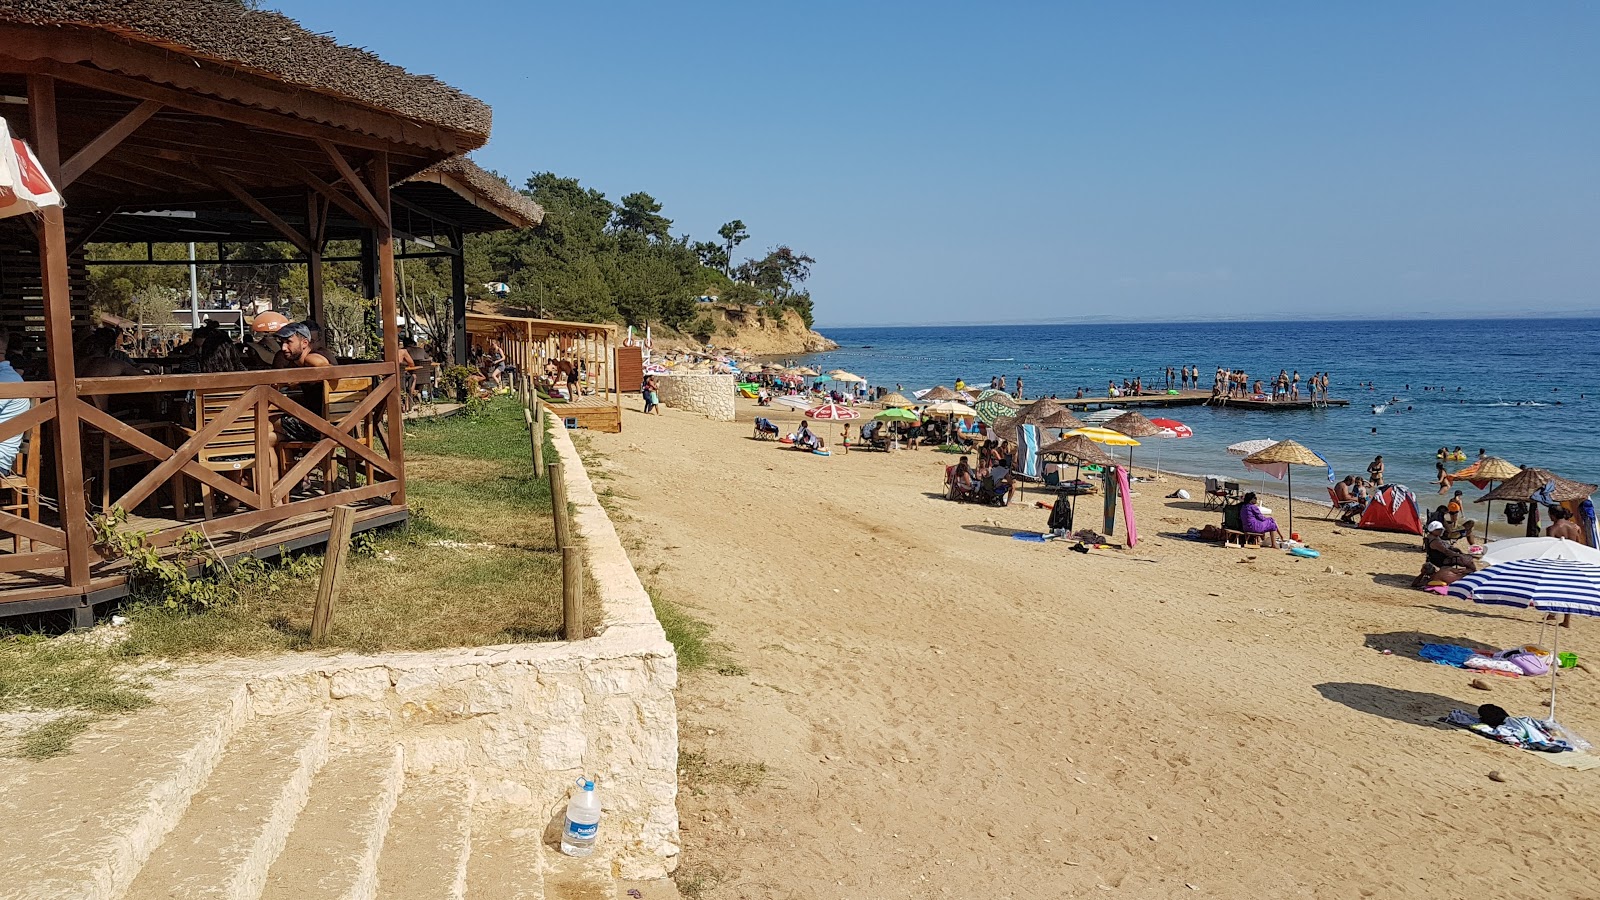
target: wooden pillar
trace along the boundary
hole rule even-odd
[[[389,161],[387,152],[374,153],[368,172],[369,186],[383,213],[383,218],[375,232],[377,279],[380,323],[383,342],[383,360],[393,368],[396,380],[401,377],[398,340],[394,250],[391,218]],[[401,406],[401,396],[398,388],[390,392],[386,400],[387,412],[388,448],[400,486],[393,499],[396,506],[405,504],[405,479],[403,449],[404,425]]]
[[[67,564],[65,568],[67,583],[78,588],[89,583],[90,543],[79,416],[80,403],[75,382],[75,364],[72,342],[73,328],[64,215],[60,206],[42,209],[38,238],[46,333],[45,342],[49,371],[56,393],[57,472],[61,517],[66,537]],[[56,182],[61,176],[61,164],[54,79],[32,74],[28,78],[29,117],[34,149],[47,176]]]
[[[453,331],[453,355],[456,365],[464,366],[467,364],[469,341],[466,317],[467,307],[463,234],[458,228],[452,235],[455,247],[457,252],[451,257],[451,292]]]

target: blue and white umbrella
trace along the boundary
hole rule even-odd
[[[1479,603],[1531,608],[1547,614],[1568,614],[1600,616],[1600,564],[1571,559],[1549,558],[1531,558],[1501,562],[1459,580],[1448,587],[1451,596]],[[1551,657],[1551,692],[1549,721],[1554,721],[1556,705],[1556,673],[1559,666],[1559,644],[1560,628],[1555,628]]]

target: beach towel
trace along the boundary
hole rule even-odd
[[[1459,668],[1476,654],[1471,648],[1454,645],[1427,643],[1422,646],[1419,655],[1422,659],[1440,664]]]
[[[1018,427],[1018,445],[1016,453],[1016,473],[1028,479],[1039,479],[1041,474],[1038,452],[1040,446],[1037,425],[1025,424]]]
[[[1116,467],[1118,486],[1121,497],[1122,510],[1125,521],[1126,544],[1130,549],[1137,545],[1138,535],[1133,509],[1128,470],[1121,467]]]

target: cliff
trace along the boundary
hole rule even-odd
[[[706,343],[741,356],[765,356],[821,352],[838,348],[834,342],[807,328],[798,313],[790,309],[778,310],[769,308],[717,303],[700,303],[697,315],[679,334],[661,328],[655,335],[655,349],[701,350]]]

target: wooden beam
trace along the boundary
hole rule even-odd
[[[318,143],[340,174],[345,183],[349,185],[374,218],[379,228],[388,228],[391,222],[390,213],[387,203],[380,203],[375,194],[363,181],[337,147],[328,141],[317,139]],[[388,190],[388,173],[387,154],[383,154],[384,164],[383,193],[387,198]]]
[[[55,80],[47,75],[32,74],[27,77],[28,103],[32,148],[53,184],[59,182],[61,166],[57,114]]]
[[[205,173],[214,184],[222,188],[262,218],[277,231],[304,253],[311,254],[311,243],[307,237],[294,229],[285,222],[275,213],[251,195],[235,181],[221,171],[191,156],[190,162],[199,170]]]
[[[245,388],[261,385],[295,384],[343,378],[385,376],[393,373],[391,367],[383,363],[364,363],[358,364],[318,368],[266,370],[224,373],[138,376],[114,376],[75,379],[76,394],[86,396],[97,395],[218,390]]]
[[[399,355],[394,248],[390,214],[390,185],[392,176],[387,151],[374,154],[369,167],[368,176],[382,226],[376,231],[379,283],[379,300],[385,363],[393,367],[397,378],[404,378]],[[403,447],[404,425],[400,391],[394,390],[388,395],[387,412],[387,449],[392,461],[390,473],[401,484],[392,502],[403,506],[406,500]]]
[[[337,205],[360,222],[370,227],[374,227],[378,224],[369,210],[333,185],[324,181],[293,160],[286,159],[282,161],[284,168],[295,174],[304,183]]]
[[[60,180],[56,183],[57,189],[64,189],[162,109],[162,103],[152,100],[146,100],[83,147],[62,165]]]

